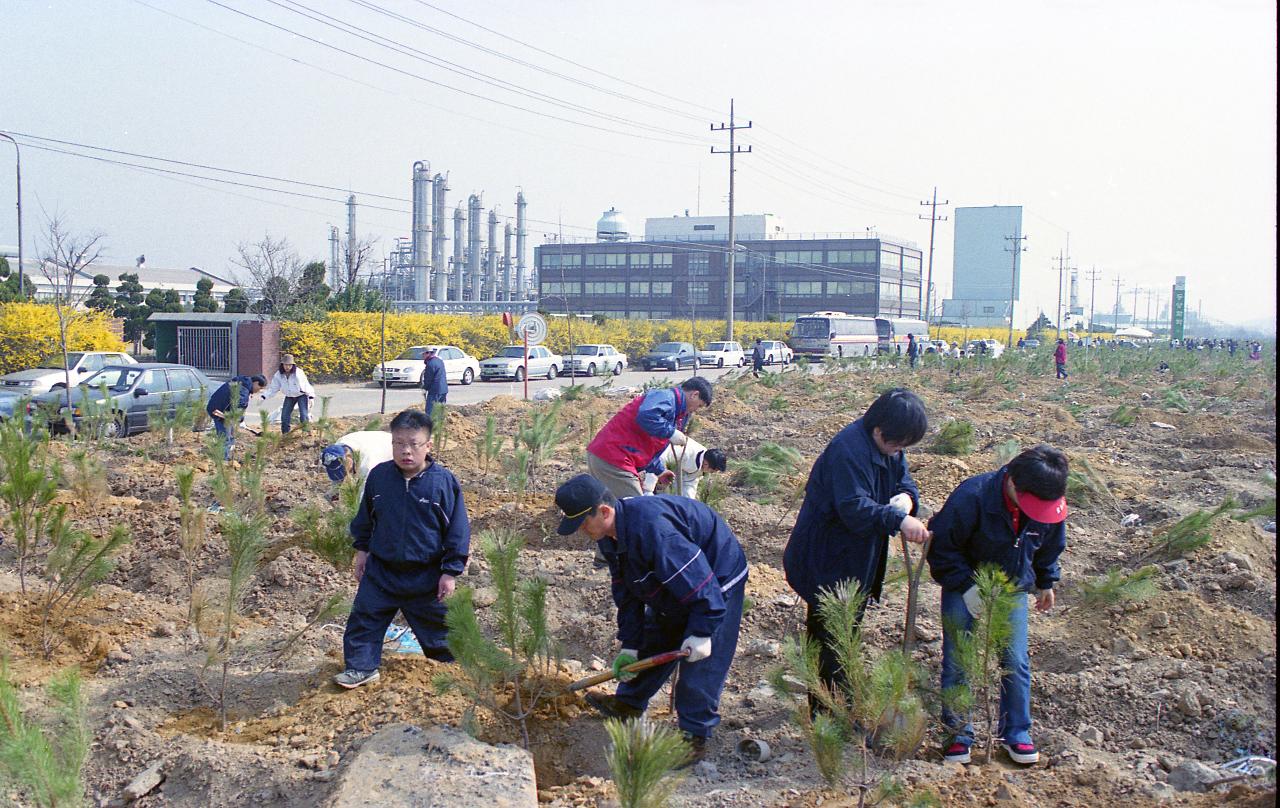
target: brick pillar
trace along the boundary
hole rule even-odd
[[[279,322],[246,320],[239,322],[237,330],[237,366],[233,372],[237,375],[248,375],[261,374],[268,378],[278,369],[280,352],[280,337]]]

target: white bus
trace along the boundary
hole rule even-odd
[[[797,318],[792,329],[789,342],[795,354],[817,359],[827,356],[871,356],[878,352],[880,343],[876,318],[850,315],[843,312],[815,312],[815,313]]]
[[[915,319],[893,318],[882,318],[876,318],[876,324],[879,341],[879,352],[884,353],[906,354],[909,334],[914,336],[923,354],[924,344],[929,341],[928,323]]]

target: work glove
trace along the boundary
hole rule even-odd
[[[690,651],[686,661],[692,663],[705,659],[710,656],[712,648],[711,638],[707,637],[698,637],[690,636],[685,639],[680,649]]]
[[[963,600],[966,608],[972,617],[976,619],[981,617],[983,610],[983,605],[978,590],[976,586],[972,586],[963,593]]]
[[[905,515],[910,515],[914,503],[909,493],[903,492],[893,496],[889,501],[888,505]]]
[[[677,429],[673,433],[670,439],[670,443],[674,446],[684,446],[687,442],[687,437],[684,433]]]
[[[634,649],[629,649],[623,648],[612,663],[611,668],[616,678],[623,681],[633,678],[636,674],[633,672],[627,672],[622,669],[638,661],[638,651]]]

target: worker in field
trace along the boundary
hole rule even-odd
[[[304,371],[296,365],[292,354],[283,354],[280,359],[279,369],[273,375],[267,387],[260,393],[263,401],[279,392],[284,395],[281,417],[281,433],[286,434],[291,431],[293,410],[298,409],[300,423],[305,424],[309,423],[310,406],[314,402],[315,392]]]
[[[715,472],[724,472],[727,467],[727,458],[724,452],[717,448],[706,449],[692,438],[688,438],[684,446],[678,447],[669,445],[660,458],[665,470],[673,472],[678,481],[681,495],[691,499],[697,499],[698,486],[704,474]],[[646,469],[643,481],[643,494],[650,495],[655,493],[659,478],[653,471]]]
[[[763,346],[762,339],[757,337],[752,352],[752,359],[753,377],[758,378],[765,367],[766,352]]]
[[[702,503],[670,495],[618,499],[597,479],[584,473],[567,481],[556,491],[555,502],[562,514],[559,535],[585,534],[596,542],[607,561],[612,577],[612,596],[617,609],[618,640],[622,648],[611,665],[622,680],[613,696],[587,695],[588,702],[604,716],[625,720],[639,717],[679,663],[680,671],[673,695],[679,724],[692,746],[691,764],[706,757],[709,738],[720,721],[719,702],[737,646],[748,570],[745,553],[723,518]],[[677,649],[689,651],[682,661],[624,676],[623,669],[637,660]]]
[[[362,486],[372,469],[378,465],[393,460],[392,438],[389,432],[379,430],[353,432],[339,438],[335,443],[325,447],[321,453],[320,463],[333,483],[342,483],[349,475],[356,474]]]
[[[927,557],[933,579],[942,587],[941,604],[944,632],[941,682],[943,693],[965,681],[955,657],[955,631],[968,631],[983,608],[973,576],[981,565],[996,564],[1022,593],[1034,594],[1037,611],[1048,612],[1055,604],[1054,586],[1060,578],[1059,558],[1066,547],[1066,534],[1068,458],[1060,451],[1045,444],[1023,451],[1003,468],[962,481],[928,525],[933,537]],[[1004,671],[1000,691],[1000,717],[997,735],[1013,762],[1024,764],[1038,763],[1039,755],[1031,736],[1030,667],[1027,636],[1028,597],[1020,596],[1011,613],[1012,638],[1002,661]],[[942,718],[951,735],[943,755],[948,762],[968,763],[975,733],[968,717],[944,708]]]
[[[1054,357],[1056,372],[1056,378],[1065,380],[1069,377],[1066,369],[1067,353],[1067,347],[1065,341],[1059,337],[1055,350]]]
[[[907,355],[909,359],[909,364],[912,369],[916,367],[920,350],[919,345],[913,333],[908,333]]]
[[[436,346],[430,346],[423,352],[424,368],[422,380],[425,402],[425,412],[429,415],[435,415],[435,403],[445,404],[447,401],[448,389],[446,368],[442,359],[438,356]]]
[[[216,433],[224,442],[224,459],[229,461],[233,450],[238,423],[247,408],[252,395],[259,393],[267,384],[265,377],[260,374],[250,376],[237,376],[217,388],[211,395],[205,409],[212,419]],[[234,409],[239,415],[234,420],[230,418],[234,403]],[[233,387],[236,393],[233,398]]]
[[[807,603],[806,633],[820,645],[820,676],[830,687],[845,679],[838,669],[832,638],[818,618],[819,594],[843,582],[854,581],[867,598],[865,606],[880,596],[886,568],[890,535],[900,532],[909,542],[922,543],[928,535],[924,524],[914,517],[919,505],[919,491],[910,474],[903,450],[920,442],[929,426],[923,402],[915,393],[897,387],[882,394],[863,415],[838,433],[818,457],[811,470],[797,519],[783,554],[787,582]]]
[[[403,410],[390,422],[392,460],[371,468],[357,514],[349,526],[355,549],[354,574],[358,587],[344,633],[345,670],[334,678],[337,685],[350,690],[378,679],[385,633],[397,610],[402,612],[427,658],[447,662],[454,660],[447,647],[446,600],[455,590],[456,578],[463,573],[469,556],[470,526],[461,488],[454,475],[430,456],[432,420],[419,410]]]

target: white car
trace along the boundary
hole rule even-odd
[[[67,374],[63,362],[64,358],[61,353],[52,353],[42,358],[35,368],[9,373],[0,378],[0,385],[6,392],[16,392],[24,396],[34,396],[56,389],[66,389]],[[67,353],[66,360],[70,373],[70,380],[73,387],[108,365],[138,364],[129,354],[117,352],[86,351]]]
[[[424,355],[428,348],[434,347],[445,366],[447,381],[470,385],[480,373],[480,362],[455,346],[435,345],[437,346],[414,346],[407,349],[396,358],[374,368],[372,378],[374,384],[381,384],[385,375],[387,385],[405,384],[420,387],[425,369]]]
[[[698,353],[699,363],[703,366],[722,368],[728,366],[743,366],[747,364],[747,356],[744,352],[740,343],[733,341],[710,342]]]
[[[942,340],[931,340],[924,343],[924,348],[923,353],[928,354],[938,354],[945,355],[949,354],[949,344]]]
[[[508,378],[521,382],[525,377],[524,358],[524,347],[519,345],[511,345],[504,348],[494,357],[485,360],[480,363],[480,379],[487,380]],[[563,364],[562,358],[544,346],[539,345],[528,347],[528,373],[530,378],[542,377],[555,380]]]
[[[583,374],[590,376],[607,373],[619,376],[629,365],[625,354],[620,353],[610,344],[575,345],[573,354],[564,356],[564,365],[561,371],[572,376]]]
[[[766,365],[771,364],[780,363],[784,365],[790,364],[793,359],[793,353],[791,348],[781,341],[764,340],[761,344],[764,351]]]
[[[964,356],[969,357],[974,357],[999,358],[1002,354],[1004,349],[1004,345],[998,341],[993,339],[988,339],[984,340],[971,340],[964,349]]]

